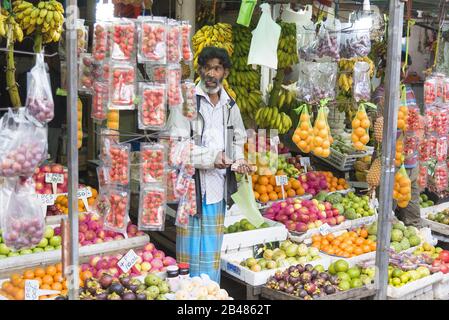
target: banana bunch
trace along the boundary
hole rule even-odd
[[[299,62],[297,46],[296,29],[296,24],[294,23],[279,22],[278,24],[281,26],[281,33],[278,45],[277,53],[278,55],[278,69],[283,69],[295,64]]]
[[[234,50],[232,42],[232,28],[230,24],[222,23],[218,23],[212,26],[207,25],[198,30],[192,38],[192,41],[194,53],[194,67],[196,71],[198,64],[198,54],[202,51],[204,47],[213,46],[226,49],[229,55],[232,56]]]
[[[264,107],[259,109],[256,113],[255,118],[257,125],[262,128],[269,129],[277,129],[279,132],[279,134],[286,134],[292,126],[292,120],[288,115],[283,112],[279,112],[278,108],[274,107]]]
[[[9,32],[11,29],[13,38],[12,37],[13,42],[15,41],[22,42],[24,36],[23,33],[22,29],[20,27],[19,23],[16,22],[15,18],[6,11],[7,10],[2,9],[0,13],[0,37],[8,37]]]
[[[340,91],[346,94],[350,94],[352,90],[353,82],[353,76],[354,67],[356,62],[367,62],[370,66],[370,77],[373,77],[375,68],[373,61],[367,57],[355,57],[357,58],[345,59],[340,59],[339,64],[340,75],[338,80],[338,84]]]
[[[43,37],[43,43],[58,42],[61,36],[63,30],[64,16],[64,9],[61,3],[55,0],[41,1],[35,6],[31,2],[20,0],[13,1],[13,11],[20,26],[28,36],[29,35],[36,31],[40,32]]]

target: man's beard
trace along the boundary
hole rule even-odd
[[[222,87],[222,83],[223,79],[219,80],[212,78],[208,78],[210,77],[204,78],[202,77],[200,81],[200,86],[205,93],[210,94],[216,94],[220,91]],[[212,82],[216,83],[216,87],[208,87],[206,86],[206,82]]]

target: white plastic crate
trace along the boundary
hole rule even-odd
[[[253,256],[253,251],[248,249],[236,252],[221,256],[221,269],[225,271],[231,275],[243,281],[248,284],[255,286],[263,285],[266,283],[270,276],[272,276],[278,271],[283,271],[289,267],[283,267],[269,270],[265,270],[258,272],[254,272],[247,268],[240,265],[240,262],[244,260]],[[322,265],[326,270],[329,266],[330,262],[329,258],[325,256],[320,254],[321,259],[312,261],[306,263],[313,265],[311,266]]]
[[[224,234],[223,239],[222,247],[221,251],[223,252],[250,247],[255,245],[277,241],[283,241],[287,239],[288,233],[287,229],[283,224],[264,218],[264,219],[271,227],[240,232]],[[245,218],[245,216],[241,215],[237,216],[234,215],[230,216],[225,216],[224,226],[226,227]]]
[[[408,283],[401,287],[394,287],[389,285],[387,289],[387,296],[389,300],[433,300],[434,296],[433,285],[441,281],[443,277],[442,273],[439,272],[434,274],[412,282]]]
[[[444,300],[448,300],[449,298],[449,274],[443,274],[441,281],[439,282],[434,283],[433,287],[434,299]]]
[[[329,157],[325,158],[317,157],[318,158],[329,164],[335,168],[341,171],[348,171],[352,170],[355,163],[358,158],[363,158],[363,157],[372,155],[374,151],[374,147],[367,147],[367,151],[358,151],[357,153],[349,155],[349,154],[342,153],[331,146],[331,151]],[[340,145],[345,146],[342,142],[336,141],[335,143]]]

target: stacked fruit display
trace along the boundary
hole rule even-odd
[[[201,277],[196,277],[184,279],[177,279],[170,283],[170,289],[173,294],[167,294],[167,298],[171,300],[232,300],[228,293],[225,289],[221,289],[218,283],[213,281],[206,275],[202,273]]]
[[[130,275],[124,274],[117,279],[116,279],[106,273],[99,278],[91,278],[86,281],[85,285],[81,288],[80,299],[83,300],[167,300],[165,296],[170,291],[168,283],[156,275],[147,275],[143,281],[136,278],[132,278]]]
[[[261,176],[253,175],[252,177],[253,187],[255,199],[262,203],[266,203],[270,201],[276,201],[280,199],[287,198],[291,198],[297,196],[301,196],[305,194],[304,190],[299,181],[293,178],[290,178],[287,184],[283,186],[284,190],[284,194],[282,191],[282,187],[276,185],[276,176],[272,175],[268,176]],[[279,172],[279,175],[283,175],[283,172]]]
[[[331,264],[328,269],[329,274],[338,278],[338,285],[339,289],[345,291],[351,289],[363,287],[363,285],[368,285],[372,283],[374,279],[375,273],[375,267],[363,268],[357,266],[349,267],[348,262],[342,259],[339,259]]]
[[[432,206],[434,206],[434,201],[428,199],[428,196],[425,194],[421,194],[419,199],[421,209],[422,208],[426,208]]]
[[[422,256],[426,256],[432,259],[448,260],[447,259],[447,258],[440,255],[440,254],[443,250],[443,249],[439,247],[435,247],[430,244],[431,243],[425,242],[423,244],[413,251],[414,256],[415,255]],[[444,250],[446,253],[443,255],[446,255],[448,250]],[[443,262],[447,262],[449,261],[445,261]]]
[[[344,178],[338,178],[334,176],[332,172],[328,171],[321,171],[321,172],[326,178],[326,179],[330,193],[331,192],[343,190],[346,190],[350,188],[349,184],[347,182]]]
[[[67,193],[68,189],[68,174],[63,166],[59,164],[46,164],[36,169],[33,175],[33,179],[35,183],[35,187],[36,193],[41,194],[52,194],[53,192],[51,183],[46,183],[46,174],[48,173],[59,174],[63,175],[63,182],[57,185],[56,193]]]
[[[269,249],[264,249],[263,258],[257,259],[251,257],[240,262],[240,265],[245,267],[254,272],[257,272],[279,268],[283,268],[298,264],[306,264],[307,262],[316,261],[322,259],[317,249],[312,247],[308,247],[304,244],[295,244],[288,240],[281,242],[280,247],[273,250]]]
[[[300,174],[300,169],[297,167],[301,168],[301,164],[296,162],[296,158],[292,157],[287,159],[284,157],[279,157],[278,160],[278,170],[280,170],[284,172],[289,178],[298,178]],[[291,162],[294,161],[294,163]],[[297,166],[294,165],[296,164]]]
[[[321,172],[307,172],[307,174],[303,175],[301,175],[298,179],[305,193],[310,194],[314,196],[316,195],[321,191],[327,191],[329,187],[327,180],[328,176],[327,176]]]
[[[346,231],[339,235],[337,235],[330,233],[328,235],[324,236],[317,234],[312,237],[312,246],[317,248],[323,252],[328,254],[346,258],[350,258],[371,252],[376,250],[376,243],[368,238],[368,233],[366,229],[358,229],[355,231]]]
[[[270,227],[268,223],[264,222],[261,226],[257,228],[246,219],[242,219],[242,220],[236,222],[224,228],[224,234],[241,232],[253,230],[266,228]]]
[[[32,269],[27,269],[21,274],[13,273],[10,278],[2,283],[2,287],[0,291],[0,295],[1,295],[11,300],[25,300],[25,280],[38,280],[40,290],[53,290],[58,291],[62,294],[67,294],[67,281],[63,278],[62,271],[62,263],[58,263],[58,264],[45,267],[39,267]],[[45,295],[39,296],[39,300],[43,300],[56,297],[59,294],[54,294],[52,295]]]
[[[346,220],[344,216],[340,215],[339,211],[328,202],[322,203],[315,199],[311,200],[292,199],[288,199],[284,201],[275,203],[265,211],[264,216],[269,219],[281,222],[287,226],[288,230],[302,233],[312,229],[317,228],[326,223],[332,226],[340,224]]]
[[[435,269],[446,275],[449,271],[449,251],[445,250],[440,249],[442,248],[437,248],[436,247],[435,252],[436,257],[432,264],[432,267],[437,268]]]
[[[4,243],[0,233],[0,259],[5,259],[5,258],[42,252],[47,251],[51,251],[56,250],[61,248],[61,244],[62,240],[61,236],[56,234],[55,233],[53,227],[47,226],[44,232],[43,237],[39,243],[34,248],[24,249],[19,251],[15,251],[10,248]]]
[[[236,102],[243,115],[253,116],[262,103],[262,94],[260,91],[260,70],[254,70],[251,66],[247,64],[248,57],[252,36],[250,28],[238,25],[233,28],[233,38],[234,52],[231,58],[232,68],[228,80],[230,87],[237,93]]]
[[[351,220],[358,219],[364,217],[373,216],[375,212],[373,208],[370,207],[369,202],[369,196],[356,196],[353,192],[349,192],[346,196],[336,193],[326,196],[325,200],[331,203],[334,208],[338,209],[340,213],[344,215],[346,219]]]
[[[415,269],[408,269],[408,271],[405,271],[400,268],[392,266],[388,266],[388,277],[389,275],[388,282],[390,286],[397,287],[401,287],[408,283],[421,279],[430,275],[431,273],[429,268],[423,266],[415,267]]]
[[[426,219],[447,225],[449,225],[449,209],[446,209],[442,211],[435,214],[429,214]]]
[[[49,215],[68,214],[68,197],[65,195],[59,195],[55,200],[55,205],[54,205],[57,209],[57,211],[52,214],[48,214],[47,210],[47,215]],[[87,198],[87,202],[89,209],[92,208],[98,195],[98,191],[95,188],[91,187],[86,187],[91,190],[92,196]],[[78,212],[87,212],[88,208],[86,208],[84,203],[82,199],[78,199]],[[82,186],[79,187],[82,188]]]
[[[328,274],[322,266],[318,265],[314,267],[310,264],[298,264],[298,265],[290,267],[284,271],[277,271],[274,276],[270,277],[266,285],[268,288],[286,293],[305,300],[311,300],[334,294],[341,290],[339,287],[339,280],[337,276]]]
[[[400,220],[392,225],[391,236],[391,240],[390,247],[396,252],[400,252],[419,245],[422,241],[419,231],[416,227],[410,226],[406,227]],[[368,234],[373,236],[374,241],[376,240],[377,230],[377,221],[367,227]]]

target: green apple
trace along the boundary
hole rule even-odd
[[[44,238],[51,239],[54,235],[54,229],[52,227],[48,226],[45,229],[44,234]]]
[[[52,251],[56,249],[52,246],[48,246],[44,248],[44,251]]]
[[[21,255],[17,252],[10,252],[8,255],[8,257],[16,257]]]
[[[35,248],[34,247],[33,252],[36,253],[44,252],[44,249],[39,247]]]
[[[25,255],[34,253],[33,252],[33,251],[29,249],[25,249],[20,251],[20,255]]]
[[[55,247],[55,250],[60,250],[62,247],[62,245],[59,245]]]
[[[55,247],[61,245],[62,241],[62,240],[61,236],[52,236],[49,242],[51,246]]]
[[[37,246],[37,247],[42,248],[46,248],[44,247],[48,246],[49,241],[48,240],[48,239],[44,237],[43,239],[42,237],[42,239]]]
[[[0,254],[4,255],[8,255],[11,251],[6,245],[7,244],[1,243],[0,246]]]

